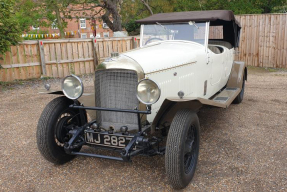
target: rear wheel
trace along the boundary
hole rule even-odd
[[[242,90],[241,91],[234,100],[233,103],[234,104],[239,104],[243,101],[245,86],[245,75],[243,75]]]
[[[80,126],[87,122],[87,118],[81,119],[80,110],[76,109],[69,108],[69,105],[73,103],[73,101],[68,99],[65,97],[58,97],[51,101],[44,109],[38,122],[37,131],[36,135],[38,148],[43,157],[49,161],[55,164],[62,164],[74,158],[75,156],[67,154],[64,149],[64,143],[69,141],[70,137],[68,133],[71,129],[71,125]],[[80,151],[80,148],[75,150],[76,151]]]
[[[198,158],[199,150],[199,131],[200,127],[198,118],[196,114],[188,109],[184,109],[177,112],[173,120],[168,134],[167,141],[165,159],[165,163],[166,171],[168,179],[172,186],[176,189],[181,189],[187,186],[192,179],[194,174]]]

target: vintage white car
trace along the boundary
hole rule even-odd
[[[62,82],[62,90],[48,92],[52,94],[61,94],[66,95],[53,99],[45,108],[39,120],[37,131],[37,144],[42,155],[52,163],[61,164],[71,160],[75,155],[79,155],[124,161],[131,161],[132,156],[141,155],[165,155],[166,174],[172,186],[177,189],[186,187],[194,175],[199,153],[199,134],[200,126],[197,113],[202,106],[210,106],[226,108],[232,103],[238,104],[243,100],[245,80],[247,80],[247,69],[244,62],[234,61],[235,49],[239,46],[240,24],[236,21],[232,11],[220,10],[216,11],[197,11],[156,14],[136,22],[141,23],[140,47],[124,53],[117,54],[98,65],[95,75],[95,93],[83,95],[84,90],[83,83],[79,77],[72,75],[65,77]],[[101,154],[92,154],[79,151],[83,145],[119,152],[119,156],[108,156]],[[222,30],[221,39],[209,39],[213,27]],[[87,120],[87,110],[92,121]]]

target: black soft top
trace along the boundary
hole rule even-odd
[[[223,27],[223,41],[227,41],[231,43],[234,47],[238,47],[239,43],[240,31],[241,27],[239,22],[236,20],[234,15],[232,11],[228,10],[210,10],[208,11],[193,11],[181,12],[163,13],[155,14],[143,19],[138,20],[135,22],[142,24],[156,24],[157,22],[162,23],[176,23],[194,21],[199,22],[203,22],[210,21],[210,25],[213,26],[217,26],[222,25]]]
[[[163,23],[187,22],[192,21],[214,21],[218,20],[229,21],[233,21],[237,23],[240,26],[238,22],[236,20],[232,11],[228,10],[210,10],[208,11],[193,11],[181,12],[163,13],[155,14],[149,17],[139,20],[135,21],[138,23],[145,24],[155,24],[156,22]]]

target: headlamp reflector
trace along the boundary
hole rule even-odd
[[[147,105],[150,105],[156,103],[160,97],[161,93],[161,91],[158,85],[153,81],[149,79],[143,79],[138,83],[137,90],[137,98],[143,103]]]
[[[74,75],[70,75],[70,76],[65,77],[62,82],[62,90],[65,96],[70,99],[75,100],[82,96],[84,89],[83,84],[80,78]]]

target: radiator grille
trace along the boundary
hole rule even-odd
[[[134,109],[139,106],[139,102],[136,96],[136,89],[138,80],[136,71],[116,69],[110,69],[108,70],[100,70],[95,73],[95,80],[96,102],[96,106],[101,107],[109,108],[126,109]],[[129,113],[115,112],[97,111],[97,120],[103,128],[108,128],[112,125],[116,131],[122,126],[125,125],[129,127],[129,130],[137,128],[137,115],[135,114]]]

